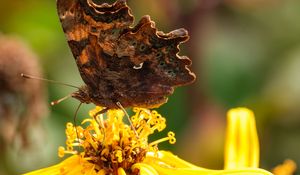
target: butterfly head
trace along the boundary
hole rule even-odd
[[[79,90],[72,93],[72,97],[78,100],[82,103],[86,103],[88,104],[92,102],[92,99],[90,98],[89,91],[87,86],[82,86],[82,87],[78,89]]]

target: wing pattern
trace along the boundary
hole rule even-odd
[[[155,107],[167,102],[167,96],[172,94],[175,87],[192,83],[195,79],[195,75],[188,68],[191,64],[190,58],[183,56],[179,56],[179,44],[187,41],[189,37],[188,32],[184,29],[179,29],[166,33],[157,30],[154,23],[149,16],[143,16],[136,26],[132,27],[134,20],[130,9],[127,5],[125,0],[117,0],[114,4],[102,3],[97,3],[91,0],[57,0],[58,13],[71,50],[75,58],[80,73],[82,78],[86,84],[91,101],[97,105],[113,108],[116,102],[120,102],[123,106],[128,107],[136,106],[143,107]]]

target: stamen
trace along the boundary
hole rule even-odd
[[[118,175],[126,175],[126,173],[123,168],[118,168]]]
[[[65,150],[65,148],[60,146],[58,149],[58,156],[62,158],[62,156],[63,158],[65,154],[73,154],[74,155],[78,153],[77,151],[71,151]]]
[[[123,122],[123,117],[128,115],[124,109],[118,110],[107,110],[107,119],[103,120],[103,114],[98,113],[104,109],[100,107],[97,107],[89,113],[91,117],[82,121],[80,126],[75,127],[72,123],[67,123],[65,132],[67,137],[66,142],[66,149],[60,146],[58,153],[60,157],[64,156],[66,154],[78,154],[78,152],[74,150],[74,147],[81,147],[82,151],[80,154],[83,160],[89,161],[95,167],[92,169],[97,169],[98,174],[104,173],[105,174],[125,173],[131,169],[132,165],[144,161],[147,151],[157,151],[157,145],[162,142],[168,141],[173,145],[176,141],[174,132],[169,132],[167,137],[158,140],[148,144],[148,136],[156,131],[162,131],[166,126],[166,120],[159,114],[155,111],[151,111],[147,109],[139,108],[134,108],[135,115],[131,117],[129,126]],[[104,172],[100,170],[104,168]]]
[[[159,144],[160,143],[167,141],[169,141],[170,144],[175,144],[176,141],[175,134],[174,132],[169,132],[168,135],[168,137],[162,138],[153,142],[152,142],[148,145],[151,147]]]

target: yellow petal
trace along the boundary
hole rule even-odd
[[[143,161],[145,162],[149,162],[156,161],[163,162],[168,165],[176,167],[187,168],[199,168],[199,167],[179,158],[175,155],[170,152],[166,151],[159,151],[157,152],[148,152],[145,160]]]
[[[254,115],[252,111],[246,108],[236,108],[230,110],[227,115],[228,124],[226,133],[225,154],[225,162],[224,160],[225,165],[224,169],[248,168],[257,168],[259,165],[259,144]]]
[[[133,172],[135,169],[139,169],[139,174],[142,175],[159,175],[157,171],[152,167],[144,163],[136,163],[138,164],[134,164],[132,167]]]
[[[244,168],[229,170],[214,170],[198,167],[183,160],[169,152],[163,151],[158,151],[157,153],[153,153],[153,152],[148,153],[146,159],[145,159],[143,164],[147,164],[149,166],[155,169],[159,174],[160,175],[239,175],[271,175],[271,173],[262,169],[256,168]]]
[[[56,165],[42,169],[31,172],[24,174],[25,175],[57,175],[66,174],[70,175],[87,174],[92,174],[95,172],[94,169],[94,165],[86,161],[81,159],[80,156],[76,155],[74,155],[66,159],[60,163]]]
[[[51,167],[50,167],[38,170],[28,173],[24,174],[25,175],[48,175],[52,174],[53,175],[59,175],[60,173],[60,166],[59,164]]]

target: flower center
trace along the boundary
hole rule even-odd
[[[108,174],[117,174],[118,169],[122,168],[130,174],[138,174],[138,172],[131,172],[132,165],[142,162],[146,156],[146,153],[150,151],[158,151],[157,144],[168,140],[173,145],[176,141],[175,136],[173,132],[169,132],[168,137],[149,143],[148,142],[148,136],[156,131],[162,131],[166,126],[166,120],[159,114],[155,111],[151,111],[147,109],[139,108],[134,108],[132,112],[136,113],[131,117],[132,126],[128,125],[123,122],[124,112],[121,110],[109,110],[106,115],[104,120],[104,114],[96,114],[103,109],[100,107],[96,107],[96,109],[90,111],[91,118],[85,119],[81,124],[81,126],[74,127],[72,123],[68,123],[66,127],[66,134],[67,138],[66,143],[66,150],[63,146],[59,148],[59,156],[63,157],[65,153],[72,154],[80,154],[83,159],[88,161],[93,164],[96,171],[104,171]],[[74,147],[80,147],[75,150]]]

